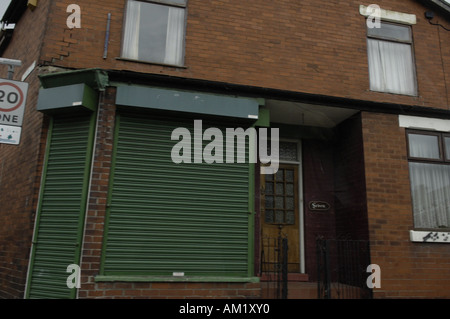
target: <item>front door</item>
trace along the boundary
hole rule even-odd
[[[271,246],[276,245],[280,237],[286,237],[288,241],[288,272],[300,272],[299,225],[299,207],[298,174],[298,164],[282,164],[276,174],[270,175],[261,175],[261,212],[262,210],[261,218],[263,249],[270,250]],[[267,263],[275,263],[274,258],[266,253],[265,256]]]

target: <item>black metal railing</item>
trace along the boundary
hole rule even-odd
[[[372,298],[372,291],[368,286],[366,281],[369,275],[367,268],[370,264],[370,257],[369,242],[364,240],[328,239],[317,239],[317,246],[318,284],[318,299],[368,299]]]
[[[280,236],[274,238],[270,237],[266,237],[262,238],[261,270],[263,278],[262,287],[265,292],[265,298],[272,299],[287,299],[288,289],[288,240],[286,236],[280,234]]]

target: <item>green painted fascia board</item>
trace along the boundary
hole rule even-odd
[[[259,100],[250,98],[234,97],[215,94],[167,89],[129,85],[122,85],[117,86],[116,104],[122,106],[139,107],[153,109],[209,115],[244,119],[252,121],[256,121],[259,117]]]
[[[84,108],[93,111],[97,110],[98,93],[86,84],[80,83],[82,84],[76,84],[44,89],[46,88],[40,89],[38,99],[37,110],[46,113],[59,112],[63,109],[65,110],[75,108]]]
[[[259,117],[258,119],[254,124],[255,127],[270,127],[270,110],[262,107],[260,107],[259,112]]]

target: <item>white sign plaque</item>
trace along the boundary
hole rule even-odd
[[[22,126],[24,110],[25,110],[26,100],[28,88],[28,83],[2,79],[0,79],[0,124],[12,126]]]
[[[0,124],[0,143],[7,144],[18,145],[20,141],[21,133],[22,128],[20,127],[15,126],[3,125]]]

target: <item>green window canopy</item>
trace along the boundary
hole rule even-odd
[[[260,107],[265,104],[263,99],[230,96],[208,93],[129,85],[123,85],[117,84],[116,105],[124,107],[134,107],[152,110],[179,112],[238,120],[258,126],[269,126],[270,115],[267,109]],[[72,84],[68,82],[61,86],[44,86],[40,89],[37,106],[37,110],[47,114],[56,114],[69,111],[95,111],[97,108],[99,92],[88,83],[78,83]]]
[[[225,96],[216,94],[196,92],[140,86],[128,85],[119,86],[117,87],[116,104],[120,106],[127,106],[151,109],[191,113],[223,117],[237,118],[254,122],[259,119],[259,105],[260,100],[256,99],[239,97]]]
[[[77,109],[95,111],[97,107],[98,96],[97,92],[87,85],[83,83],[79,84],[75,84],[64,86],[44,89],[40,89],[37,106],[37,110],[46,113],[51,113]]]

